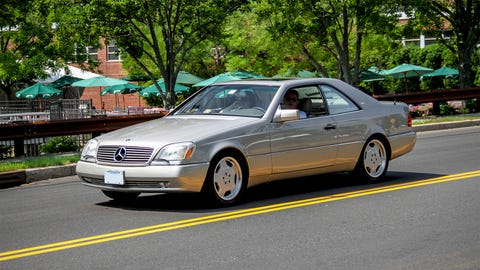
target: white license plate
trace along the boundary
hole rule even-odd
[[[105,171],[104,178],[105,185],[106,184],[124,185],[124,173],[123,171],[111,170],[107,170],[109,171]]]

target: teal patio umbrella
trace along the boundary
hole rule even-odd
[[[74,87],[102,87],[102,86],[106,87],[116,85],[125,84],[129,83],[128,81],[109,77],[101,76],[97,76],[91,78],[82,80],[72,83],[73,88]],[[103,104],[102,95],[100,95],[100,103]]]
[[[101,90],[101,94],[102,96],[108,94],[128,94],[140,91],[143,87],[139,85],[128,83],[124,84],[121,84],[110,86]]]
[[[421,76],[421,80],[426,77],[452,77],[457,76],[459,75],[459,71],[456,69],[451,68],[447,67],[442,67],[430,73],[427,73]]]
[[[312,72],[307,70],[303,70],[299,71],[296,75],[296,77],[303,78],[312,78],[321,77],[319,73],[315,72]]]
[[[109,77],[101,76],[97,76],[95,77],[78,81],[71,84],[72,86],[77,87],[94,87],[111,86],[115,85],[126,84],[130,82],[123,80]]]
[[[177,76],[177,78],[176,83],[180,84],[191,85],[195,84],[204,80],[204,79],[185,71],[180,71]]]
[[[50,86],[41,83],[37,83],[33,85],[21,90],[17,92],[16,92],[15,96],[18,98],[25,98],[29,99],[42,98],[49,98],[57,95],[61,95],[62,91]]]
[[[375,95],[375,82],[384,80],[385,79],[384,76],[380,75],[375,67],[370,67],[372,68],[361,70],[358,75],[360,81],[364,82],[365,83],[370,83],[372,94]]]
[[[391,77],[396,79],[400,79],[403,78],[405,82],[405,88],[407,92],[407,86],[407,78],[410,77],[419,77],[422,75],[429,73],[433,71],[433,69],[427,68],[420,66],[409,64],[405,64],[405,63],[391,69],[380,71],[380,73],[379,74],[387,77]]]
[[[152,84],[139,92],[140,96],[144,97],[155,96],[160,96],[160,94],[158,90],[155,85],[156,84]],[[180,93],[186,91],[188,91],[190,88],[186,86],[178,84],[175,84],[174,91],[176,93]],[[160,79],[156,82],[158,83],[160,87],[162,92],[165,93],[165,85],[163,79]]]
[[[216,83],[231,81],[237,80],[241,80],[241,78],[236,76],[234,76],[228,73],[223,73],[205,80],[200,82],[193,85],[194,87],[198,87],[207,86]]]
[[[83,79],[75,77],[69,75],[65,75],[56,80],[49,84],[53,87],[56,88],[60,88],[64,86],[68,86],[74,83]]]
[[[265,78],[265,76],[258,74],[250,72],[249,72],[242,70],[237,70],[237,71],[225,73],[242,79],[252,79],[261,78]]]
[[[360,71],[359,74],[359,79],[362,81],[368,82],[375,81],[383,80],[385,79],[384,76],[383,76],[377,72],[373,71],[373,67],[372,69],[365,69]]]
[[[420,66],[408,64],[402,64],[400,65],[395,67],[391,69],[381,71],[379,74],[382,75],[387,76],[398,79],[399,78],[403,78],[420,76],[429,73],[433,71],[433,69],[427,68]]]
[[[317,72],[313,72],[306,70],[301,70],[297,72],[292,68],[289,68],[286,72],[277,74],[278,75],[272,76],[275,78],[290,78],[294,77],[301,78],[314,78],[323,77],[322,75]]]
[[[135,84],[129,83],[125,84],[121,84],[110,86],[101,90],[100,95],[103,96],[107,94],[113,94],[117,95],[118,94],[122,94],[123,102],[123,103],[125,107],[125,98],[123,94],[128,94],[140,91],[144,87]],[[118,98],[119,97],[115,96],[115,102],[117,108],[119,105]],[[140,101],[139,99],[139,103],[140,105]]]

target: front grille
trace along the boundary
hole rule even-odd
[[[82,177],[82,180],[88,183],[101,186],[129,188],[164,188],[166,184],[167,185],[168,181],[143,181],[139,180],[135,181],[130,181],[126,180],[124,184],[124,185],[119,186],[115,185],[107,184],[104,183],[104,179],[93,178],[89,177]]]
[[[104,163],[108,163],[119,164],[117,163],[126,164],[146,164],[150,159],[152,155],[154,149],[148,147],[126,146],[100,146],[98,150],[97,157],[97,161]],[[126,151],[125,159],[119,161],[115,160],[115,152],[121,147],[125,147]]]

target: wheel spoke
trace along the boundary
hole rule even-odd
[[[383,174],[383,173],[386,168],[387,160],[385,148],[381,142],[377,140],[372,140],[366,147],[364,153],[364,158],[363,162],[365,171],[369,176],[373,177],[377,177]]]
[[[234,159],[226,157],[222,159],[218,162],[214,172],[213,179],[213,183],[215,191],[219,197],[225,200],[233,199],[239,194],[241,187],[241,169],[239,164]]]
[[[371,173],[375,173],[377,171],[381,164],[381,154],[379,149],[378,146],[373,143],[369,145],[367,150],[366,151],[366,155],[365,166],[367,170]]]

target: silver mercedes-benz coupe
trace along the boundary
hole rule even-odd
[[[316,78],[315,79],[261,80],[244,80],[215,84],[198,91],[164,117],[107,133],[92,139],[85,145],[76,169],[77,174],[85,185],[101,189],[108,197],[119,200],[133,199],[141,193],[202,192],[219,204],[231,204],[237,201],[248,187],[271,181],[334,172],[351,172],[367,181],[378,181],[385,176],[390,161],[411,151],[416,143],[416,134],[412,129],[408,105],[398,102],[381,102],[340,80]],[[287,90],[295,95],[288,100],[298,104],[297,108],[285,108]]]

